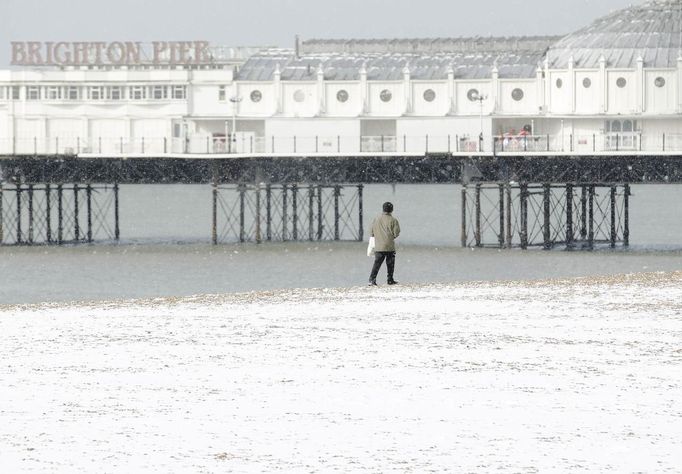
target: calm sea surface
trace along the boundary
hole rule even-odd
[[[345,287],[365,284],[371,264],[364,243],[295,243],[210,245],[211,219],[211,188],[207,186],[179,185],[155,185],[151,186],[122,186],[121,191],[121,243],[64,247],[0,247],[0,304],[170,296],[301,287]],[[403,230],[398,253],[396,278],[403,283],[445,282],[477,280],[526,279],[602,275],[631,272],[682,270],[682,185],[635,186],[631,203],[631,248],[627,250],[567,251],[460,249],[460,187],[452,185],[372,185],[365,188],[365,228],[386,200],[392,200]]]

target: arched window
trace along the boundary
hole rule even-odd
[[[611,132],[616,133],[618,133],[622,131],[622,129],[621,122],[618,120],[613,120],[611,123]]]
[[[633,130],[633,122],[630,120],[624,120],[622,126],[622,131],[625,132],[632,132]]]

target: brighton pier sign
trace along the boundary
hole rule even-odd
[[[86,66],[90,65],[101,66],[109,65],[120,66],[128,66],[148,64],[159,65],[191,65],[210,64],[213,60],[209,51],[209,41],[156,41],[149,43],[123,41],[103,42],[29,42],[11,42],[11,64],[18,66]]]

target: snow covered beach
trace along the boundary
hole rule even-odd
[[[0,465],[3,472],[331,472],[492,472],[679,472],[682,456],[682,272],[574,280],[289,291],[66,305],[0,306]]]

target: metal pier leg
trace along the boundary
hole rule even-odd
[[[52,236],[51,213],[51,188],[49,183],[46,183],[45,188],[46,215],[46,240],[48,244],[52,244]]]
[[[475,247],[482,247],[481,224],[481,184],[476,184],[475,191]]]
[[[34,243],[34,227],[33,204],[33,184],[29,184],[28,187],[28,244],[31,245]]]
[[[499,184],[499,234],[498,238],[499,244],[500,249],[504,248],[505,240],[505,214],[504,191],[504,184]]]
[[[358,193],[359,225],[359,232],[358,241],[364,241],[364,234],[363,211],[363,192],[364,188],[363,184],[358,184]]]
[[[566,244],[567,248],[572,248],[574,243],[574,237],[573,214],[573,185],[569,183],[570,184],[566,184]]]
[[[611,186],[610,193],[610,201],[611,227],[610,244],[611,248],[615,248],[616,244],[617,237],[616,216],[616,194],[617,190],[616,186]]]
[[[63,189],[62,184],[57,185],[58,209],[58,232],[57,241],[60,246],[63,242]]]
[[[258,245],[262,242],[261,221],[261,194],[260,183],[257,183],[256,186],[256,234],[255,238]]]
[[[624,188],[624,231],[623,229],[624,234],[623,239],[624,237],[624,246],[629,248],[630,240],[629,217],[629,209],[630,185],[625,183]]]
[[[322,211],[323,213],[322,202],[322,195],[323,189],[321,185],[318,185],[317,190],[317,208],[318,212],[317,216],[318,220],[317,225],[317,239],[318,241],[322,240],[323,236],[323,218]]]
[[[21,219],[22,215],[21,210],[21,188],[20,184],[16,184],[16,189],[17,197],[16,195],[17,218],[17,235],[16,240],[17,244],[22,244],[22,232],[21,225],[22,221]]]
[[[460,233],[461,240],[461,247],[466,248],[468,243],[467,228],[466,216],[467,210],[467,186],[463,185],[461,192],[461,235]]]
[[[92,243],[93,239],[92,234],[92,188],[89,183],[86,188],[87,206],[87,239],[88,243]]]
[[[594,185],[590,185],[588,192],[588,206],[587,229],[587,243],[591,250],[594,248]]]
[[[218,238],[217,233],[217,210],[218,192],[217,185],[214,180],[212,187],[212,234],[211,232],[212,238],[212,244],[217,245]]]
[[[298,222],[297,195],[298,187],[295,183],[292,187],[292,220],[293,218],[292,225],[292,239],[297,242],[298,239]]]
[[[583,185],[581,188],[581,232],[580,230],[581,240],[584,242],[587,236],[587,187]]]
[[[512,249],[512,189],[511,184],[507,183],[506,186],[506,195],[507,199],[506,214],[506,244],[507,248]]]
[[[314,236],[314,189],[313,185],[309,185],[308,190],[308,240],[313,242]]]
[[[239,191],[240,207],[240,222],[239,239],[242,244],[245,240],[245,187],[242,183],[238,187]]]
[[[340,186],[336,185],[334,187],[334,240],[336,241],[340,240],[340,234],[339,223],[340,219],[339,208]]]
[[[272,214],[271,209],[271,195],[272,193],[271,184],[267,183],[266,186],[266,240],[271,242],[272,238],[272,225],[271,218]]]
[[[4,216],[3,211],[4,213],[3,204],[3,188],[1,184],[0,185],[0,245],[2,245],[4,240]]]
[[[288,236],[287,235],[287,197],[288,199],[287,192],[288,188],[286,184],[282,186],[282,241],[286,241]]]
[[[520,191],[520,195],[521,203],[520,207],[521,213],[521,236],[520,234],[521,242],[521,248],[525,251],[528,247],[528,187],[526,183],[521,184]]]
[[[552,248],[551,235],[551,184],[543,184],[543,231],[544,249],[548,250]]]
[[[114,183],[114,215],[115,235],[114,237],[116,241],[120,240],[119,214],[119,187],[118,183]]]
[[[74,184],[73,191],[74,189],[74,240],[77,241],[80,239],[79,212],[79,188],[77,184]]]

